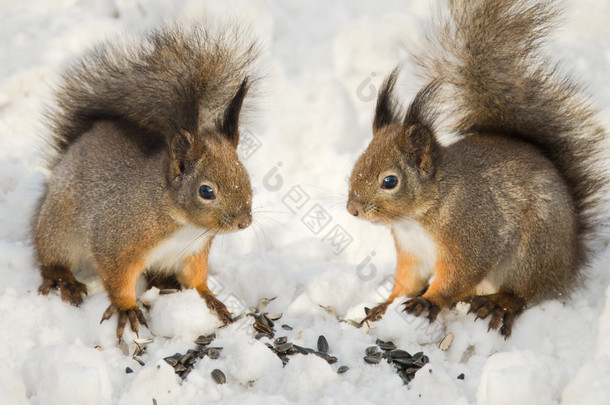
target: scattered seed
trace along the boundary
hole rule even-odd
[[[263,311],[270,302],[272,301],[277,297],[275,297],[268,299],[269,298],[264,298],[259,301],[258,308],[257,312],[259,313],[263,312]]]
[[[206,353],[209,358],[214,359],[218,359],[220,356],[220,349],[218,348],[209,348]]]
[[[286,343],[287,342],[287,338],[286,336],[282,336],[275,339],[273,344],[276,346],[278,346]]]
[[[277,313],[279,314],[268,314],[267,317],[273,321],[276,321],[280,319],[283,315],[282,313]]]
[[[101,351],[102,351],[102,347],[98,345],[96,345],[95,348],[96,350]]]
[[[392,359],[392,362],[396,365],[401,367],[399,368],[405,368],[413,365],[413,361],[409,358],[394,358],[396,359]]]
[[[125,371],[127,375],[128,374],[133,373],[133,371],[130,367],[126,367]]]
[[[378,343],[379,346],[382,350],[387,351],[391,351],[396,349],[397,348],[396,346],[393,342],[389,341],[388,342],[384,342]]]
[[[393,359],[400,358],[411,358],[411,355],[407,352],[404,350],[398,349],[397,349],[390,351],[389,354]]]
[[[275,325],[273,321],[265,314],[262,317],[263,320],[264,318],[264,323],[270,328],[272,329]]]
[[[150,310],[152,306],[152,304],[148,301],[146,301],[142,303],[143,307],[148,310]]]
[[[187,370],[187,367],[186,367],[182,364],[179,363],[174,366],[174,369],[177,374],[178,373],[183,372]]]
[[[272,336],[273,336],[273,332],[270,328],[263,324],[259,322],[255,322],[253,326],[256,330],[267,335]]]
[[[142,366],[145,366],[144,360],[143,362],[139,357],[135,356],[134,356],[131,358]]]
[[[214,381],[218,384],[222,384],[226,383],[226,377],[224,373],[220,370],[219,369],[215,369],[211,372],[211,376]]]
[[[444,351],[448,350],[452,343],[453,339],[453,333],[451,332],[449,332],[441,341],[439,344],[439,348]]]
[[[294,345],[291,343],[285,343],[280,345],[275,348],[278,353],[285,353],[292,349]]]
[[[289,331],[293,330],[293,327],[290,326],[286,324],[284,324],[280,327],[283,329]]]
[[[372,355],[368,355],[364,357],[364,361],[368,363],[369,364],[378,364],[380,363],[382,358],[381,356]]]
[[[456,379],[464,380],[465,376],[465,375],[466,374],[462,373],[456,377],[458,378]]]
[[[423,361],[424,354],[422,353],[424,352],[416,352],[412,357],[412,359],[414,362],[419,361]]]
[[[177,365],[179,363],[179,359],[183,356],[179,353],[177,353],[172,356],[169,356],[163,359],[169,364],[169,365],[173,367]]]
[[[159,291],[159,295],[165,295],[172,294],[178,292],[178,290],[176,289],[163,289]]]
[[[194,342],[195,343],[199,345],[204,346],[209,345],[215,338],[215,334],[214,334],[206,336],[204,335],[199,336]]]
[[[316,351],[310,348],[306,348],[301,346],[295,345],[293,345],[294,349],[296,349],[298,353],[305,355],[307,355]]]
[[[366,355],[376,355],[379,351],[377,347],[378,346],[371,346],[367,348],[366,349],[365,351]]]
[[[344,365],[343,365],[339,367],[337,371],[338,374],[342,374],[349,370],[349,367]]]
[[[268,334],[260,332],[256,332],[254,336],[256,340],[260,340],[261,338],[266,337],[268,338],[269,336]]]
[[[412,377],[403,370],[398,371],[398,373],[399,376],[402,380],[405,385],[409,383],[411,381]]]
[[[329,349],[329,347],[328,343],[326,339],[323,335],[320,335],[317,342],[317,347],[318,351],[325,353],[328,353]]]

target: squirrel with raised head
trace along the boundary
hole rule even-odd
[[[468,302],[477,319],[490,317],[489,329],[498,329],[505,338],[510,336],[515,318],[529,305],[569,293],[579,284],[594,254],[589,242],[599,233],[602,220],[601,191],[608,178],[596,165],[606,137],[595,110],[572,80],[557,73],[556,65],[542,58],[540,47],[558,12],[554,0],[451,0],[448,13],[441,15],[421,54],[414,57],[427,80],[403,115],[393,93],[399,69],[388,75],[379,91],[374,118],[372,142],[356,162],[349,183],[348,211],[359,218],[391,227],[397,253],[394,288],[387,300],[368,311],[363,322],[379,321],[395,298],[407,296],[403,311],[434,321],[441,309],[451,307],[460,301]],[[458,139],[450,145],[440,145],[437,136],[439,117],[447,117]]]
[[[197,290],[208,306],[225,324],[232,321],[231,314],[207,286],[208,256],[215,235],[244,229],[252,223],[251,207],[252,191],[247,171],[238,159],[239,121],[241,108],[251,83],[258,51],[257,43],[234,26],[215,33],[195,25],[186,28],[169,25],[149,32],[137,39],[108,42],[91,50],[67,69],[56,95],[57,105],[50,115],[53,131],[50,144],[57,152],[50,163],[50,177],[34,218],[33,238],[42,279],[39,293],[46,295],[53,289],[59,289],[62,299],[74,305],[81,304],[88,288],[74,277],[73,270],[92,266],[98,271],[110,301],[101,321],[118,314],[117,336],[120,340],[128,321],[134,333],[147,322],[136,302],[135,282],[145,270],[152,275],[149,285],[171,283]]]

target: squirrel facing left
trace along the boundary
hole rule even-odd
[[[248,174],[237,155],[240,112],[254,75],[258,52],[257,42],[235,27],[212,33],[203,27],[168,25],[149,32],[137,39],[108,42],[91,50],[66,69],[56,96],[57,105],[49,115],[53,132],[50,143],[56,153],[49,163],[51,175],[34,217],[33,239],[42,279],[39,293],[45,295],[58,288],[62,299],[74,305],[81,304],[88,288],[72,274],[77,268],[93,266],[99,274],[111,303],[101,321],[118,314],[117,336],[120,340],[127,322],[135,333],[146,321],[136,302],[135,282],[144,271],[158,275],[160,280],[172,280],[187,288],[195,288],[224,324],[232,321],[231,314],[207,286],[208,256],[215,235],[246,229],[252,222],[252,191]]]
[[[367,311],[364,322],[379,321],[394,299],[407,295],[403,310],[415,316],[426,315],[432,323],[441,310],[464,300],[477,318],[489,318],[489,329],[498,329],[505,338],[511,335],[514,320],[527,306],[566,295],[578,286],[595,254],[590,243],[599,233],[605,218],[603,194],[607,192],[608,176],[598,163],[607,141],[607,132],[598,117],[598,113],[573,80],[559,72],[556,65],[542,57],[541,46],[549,29],[554,26],[560,5],[554,0],[451,0],[447,12],[442,12],[416,60],[427,80],[404,113],[394,95],[398,69],[388,76],[379,92],[373,124],[373,139],[354,166],[349,185],[348,211],[359,218],[391,227],[397,253],[394,289],[386,301]],[[448,146],[437,141],[441,119],[447,119],[458,139]]]

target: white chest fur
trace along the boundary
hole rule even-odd
[[[195,254],[199,254],[210,240],[210,236],[206,235],[206,229],[198,228],[188,226],[184,226],[170,237],[159,244],[147,255],[146,262],[146,267],[151,269],[172,272],[181,270],[185,264],[184,259]]]
[[[437,245],[430,235],[416,222],[412,221],[403,221],[399,223],[393,224],[392,228],[401,247],[404,252],[413,254],[417,259],[417,269],[420,273],[420,277],[424,279],[429,279],[433,274],[434,265],[437,254]]]

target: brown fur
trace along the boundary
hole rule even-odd
[[[58,95],[59,108],[54,117],[55,134],[52,141],[59,153],[51,165],[52,173],[34,220],[34,242],[43,280],[39,293],[46,295],[51,288],[59,288],[63,299],[75,305],[80,304],[87,289],[71,273],[80,267],[94,266],[98,271],[111,303],[102,320],[118,314],[117,337],[121,336],[128,320],[135,332],[145,320],[136,303],[135,282],[145,269],[175,274],[186,288],[195,288],[224,322],[231,322],[231,315],[207,287],[207,259],[214,234],[241,230],[251,223],[251,188],[248,174],[235,153],[239,139],[238,120],[251,80],[247,76],[254,56],[251,42],[243,53],[228,41],[230,34],[212,36],[202,29],[182,29],[167,27],[149,33],[145,38],[125,49],[110,43],[87,54],[82,62],[69,69]],[[185,246],[167,249],[184,249],[174,257],[156,258],[154,250],[178,235],[191,240],[176,240]],[[200,194],[201,185],[211,186],[214,199],[204,199]]]
[[[441,309],[473,296],[481,283],[494,283],[497,293],[473,299],[473,311],[482,318],[491,313],[490,329],[498,329],[506,337],[510,335],[513,321],[525,305],[567,294],[577,285],[593,255],[587,244],[598,232],[602,216],[599,207],[601,190],[607,179],[596,165],[606,134],[596,119],[596,112],[570,80],[559,75],[540,55],[539,47],[557,12],[552,0],[452,0],[447,15],[441,16],[421,55],[416,57],[428,82],[411,103],[403,120],[392,94],[397,74],[396,69],[386,80],[379,94],[375,117],[373,140],[355,165],[351,178],[348,210],[361,218],[385,223],[396,229],[405,219],[416,223],[435,241],[437,261],[433,271],[435,278],[426,293],[405,302],[405,311],[417,315],[427,312],[431,322]],[[446,111],[461,139],[448,146],[441,146],[436,138],[435,128],[441,108]],[[379,186],[387,175],[395,175],[400,180],[396,189],[386,190]],[[397,275],[404,271],[397,265]]]

